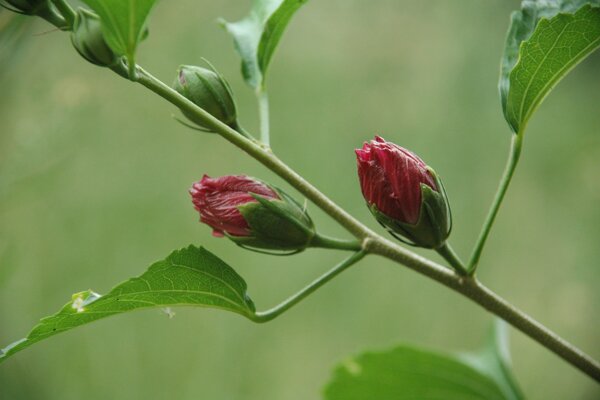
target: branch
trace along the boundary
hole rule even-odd
[[[485,287],[472,277],[463,277],[444,267],[414,253],[386,239],[372,231],[332,201],[269,151],[244,137],[218,120],[139,67],[139,83],[140,83],[181,109],[203,120],[208,128],[219,134],[281,177],[303,194],[356,237],[363,240],[363,247],[366,251],[384,256],[408,267],[462,294],[509,323],[595,380],[600,381],[600,364],[584,353]],[[511,176],[515,167],[509,167],[505,187],[499,191],[501,195],[491,219],[494,218]]]
[[[462,277],[425,258],[411,259],[401,256],[399,250],[403,250],[400,246],[381,237],[381,240],[370,241],[366,248],[369,251],[400,263],[415,271],[424,275],[467,297],[490,312],[501,318],[578,369],[594,379],[600,382],[600,363],[550,330],[546,327],[505,300],[482,284],[474,277]]]
[[[349,257],[315,280],[307,286],[278,305],[269,310],[262,312],[257,312],[252,319],[255,322],[261,323],[270,321],[285,312],[322,286],[354,264],[362,259],[367,254],[364,250],[360,250]]]

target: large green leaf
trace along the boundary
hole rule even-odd
[[[415,348],[408,346],[401,346],[386,352],[367,352],[341,363],[335,370],[332,379],[325,388],[325,399],[330,400],[361,400],[366,399],[389,400],[417,399],[440,400],[520,400],[522,397],[510,373],[506,352],[506,345],[504,333],[498,330],[482,352],[455,356]]]
[[[294,14],[307,0],[254,0],[249,15],[240,21],[232,23],[223,22],[224,27],[233,36],[236,49],[242,58],[242,73],[247,83],[255,89],[259,89],[263,86],[270,61],[286,27]]]
[[[529,0],[522,3],[522,9],[512,14],[503,57],[499,87],[504,114],[514,132],[521,133],[531,115],[554,86],[574,67],[600,45],[600,0]]]
[[[104,37],[111,48],[118,54],[126,57],[128,61],[130,71],[133,71],[135,64],[135,54],[138,43],[143,39],[146,32],[145,27],[146,20],[156,0],[82,0],[87,4],[98,14],[101,20]]]
[[[90,290],[73,295],[72,300],[57,313],[43,319],[32,330],[27,337],[12,344],[0,351],[0,362],[35,343],[59,333],[106,317],[140,309],[173,306],[198,306],[216,308],[234,312],[250,318],[255,315],[255,306],[246,293],[247,286],[244,280],[230,267],[216,256],[203,248],[191,247],[172,252],[165,260],[154,263],[143,275],[131,279],[113,288],[108,294],[101,296]]]

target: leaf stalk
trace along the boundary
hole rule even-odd
[[[249,317],[255,322],[260,323],[268,322],[272,320],[285,312],[322,286],[347,269],[362,259],[367,254],[365,250],[360,250],[349,257],[318,278],[298,292],[287,299],[278,305],[264,312],[256,312],[255,315]]]
[[[475,245],[467,267],[468,275],[473,276],[475,273],[485,244],[488,238],[498,212],[503,201],[519,161],[522,147],[523,136],[522,132],[517,134],[513,134],[509,156],[504,172],[499,184],[496,194],[488,212],[487,216]]]

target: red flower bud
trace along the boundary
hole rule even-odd
[[[250,177],[244,176],[226,176],[218,178],[211,178],[205,175],[199,182],[194,183],[190,191],[195,208],[200,214],[200,220],[213,228],[213,235],[219,237],[226,236],[242,247],[253,249],[267,249],[279,252],[298,252],[308,247],[315,234],[314,226],[305,209],[281,190]]]
[[[375,140],[364,144],[362,148],[356,150],[358,171],[362,193],[375,217],[389,230],[409,239],[413,244],[425,247],[437,247],[443,243],[448,236],[450,223],[446,196],[441,187],[441,183],[435,172],[413,153],[376,135]]]
[[[258,201],[248,193],[260,195],[268,199],[279,199],[277,193],[263,183],[242,175],[238,176],[225,176],[218,178],[211,178],[206,175],[198,182],[194,183],[190,191],[195,209],[200,213],[200,220],[213,228],[213,236],[222,237],[226,233],[233,236],[250,236],[250,227],[237,207]]]

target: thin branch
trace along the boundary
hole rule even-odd
[[[278,305],[264,312],[258,312],[252,317],[251,317],[254,322],[262,323],[270,321],[288,310],[329,281],[363,258],[366,254],[365,250],[360,250],[318,278],[301,290]]]
[[[471,276],[475,274],[483,249],[499,210],[508,188],[513,176],[520,157],[522,145],[523,134],[514,134],[512,139],[509,157],[501,180],[496,194],[489,211],[469,261],[467,268]]]

